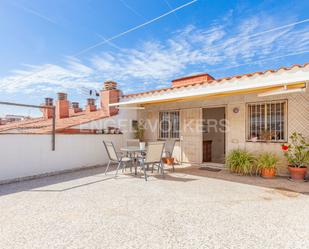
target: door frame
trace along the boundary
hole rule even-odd
[[[204,106],[200,107],[202,108],[202,119],[204,118],[203,114],[203,110],[206,109],[220,108],[224,108],[224,119],[227,120],[228,114],[227,105],[207,105],[209,106]],[[224,135],[224,158],[225,156],[224,164],[226,163],[226,159],[227,145],[227,131],[226,126],[225,124]],[[203,161],[202,163],[207,163]],[[202,145],[202,149],[203,150],[203,146]],[[202,150],[202,154],[203,154],[203,152]],[[213,162],[208,162],[211,163]],[[203,133],[202,134],[203,136]]]

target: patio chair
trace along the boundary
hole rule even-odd
[[[140,140],[138,139],[127,139],[126,143],[127,147],[132,147],[130,146],[134,147],[132,146],[136,147],[139,147]]]
[[[171,139],[167,140],[165,145],[164,152],[165,157],[172,157],[176,141],[175,139]],[[173,172],[174,170],[174,161],[172,164]]]
[[[111,163],[115,163],[118,164],[117,167],[115,175],[115,177],[117,176],[119,168],[122,167],[122,171],[125,168],[127,163],[129,162],[131,163],[131,167],[130,168],[132,172],[132,159],[128,157],[125,157],[121,154],[116,152],[115,148],[113,143],[109,141],[103,141],[105,147],[109,158],[109,161],[106,170],[105,169],[105,174],[107,174],[108,169]]]
[[[161,170],[161,174],[164,175],[164,165],[162,162],[162,157],[164,149],[165,143],[166,142],[160,141],[156,142],[149,142],[147,147],[146,154],[144,157],[140,158],[141,166],[142,167],[144,171],[145,179],[147,181],[146,167],[150,165],[152,166],[152,173],[153,171],[154,164],[158,166],[158,172],[160,168]]]
[[[139,146],[140,140],[138,139],[127,139],[126,143],[127,147],[139,147],[140,145]],[[139,154],[141,153],[132,153],[134,154],[127,153],[127,156],[133,158],[131,157],[135,157],[135,158],[141,155]]]

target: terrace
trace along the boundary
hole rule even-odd
[[[287,162],[283,154],[281,143],[291,143],[290,136],[296,131],[308,138],[309,97],[308,90],[309,64],[272,71],[213,81],[208,76],[202,75],[177,80],[171,88],[163,90],[164,95],[153,92],[122,96],[115,82],[107,81],[100,92],[100,100],[98,108],[93,99],[88,99],[84,110],[74,102],[70,102],[65,93],[59,93],[54,106],[51,98],[46,98],[44,106],[35,106],[43,110],[43,117],[0,126],[1,171],[0,180],[0,196],[1,221],[0,248],[85,248],[206,248],[223,247],[234,248],[305,247],[309,241],[307,226],[304,220],[309,206],[309,187],[307,182],[293,182],[287,180]],[[112,159],[102,141],[107,142],[119,152],[129,148],[128,143],[138,132],[137,127],[145,121],[146,125],[141,128],[143,136],[135,147],[141,150],[133,152],[140,155],[150,155],[150,144],[164,144],[160,150],[154,149],[159,156],[155,161],[161,163],[163,149],[170,140],[175,145],[169,155],[178,163],[174,171],[165,165],[165,175],[149,171],[145,174],[124,172],[115,177],[115,165],[109,169],[108,175],[104,174],[108,162]],[[262,152],[270,152],[279,157],[276,179],[268,180],[253,176],[240,176],[229,172],[225,166],[229,154],[237,149],[257,155]],[[229,93],[208,96],[209,92],[225,90],[225,84],[234,87]],[[140,141],[147,141],[147,149],[142,151]],[[222,119],[227,126],[221,129]],[[275,117],[269,120],[262,115]],[[133,151],[127,150],[126,157]],[[113,162],[120,163],[117,157]],[[295,73],[301,75],[295,79]],[[211,126],[211,120],[217,121]],[[269,86],[260,88],[264,84]]]
[[[309,186],[305,183],[295,183],[279,178],[269,181],[254,177],[243,177],[227,174],[225,170],[218,172],[200,170],[196,167],[185,167],[177,168],[175,173],[167,172],[165,177],[154,174],[145,182],[141,174],[135,177],[127,172],[114,178],[114,168],[105,176],[105,166],[68,173],[4,185],[0,186],[1,231],[0,236],[0,248],[156,248],[281,248],[305,248],[309,242],[307,225],[305,221],[309,206]]]

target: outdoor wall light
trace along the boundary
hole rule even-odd
[[[239,113],[239,109],[240,108],[236,107],[234,108],[233,109],[234,114],[235,113]]]

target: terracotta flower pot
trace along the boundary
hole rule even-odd
[[[172,165],[174,162],[174,158],[172,157],[168,157],[170,158],[166,158],[166,161],[168,165]]]
[[[290,173],[291,178],[294,180],[304,180],[305,177],[307,173],[307,167],[300,168],[296,167],[289,166],[288,169]]]
[[[261,171],[261,176],[264,178],[274,178],[276,174],[276,169],[274,168],[263,168]]]
[[[167,158],[166,157],[162,157],[162,161],[165,165],[167,162]]]

